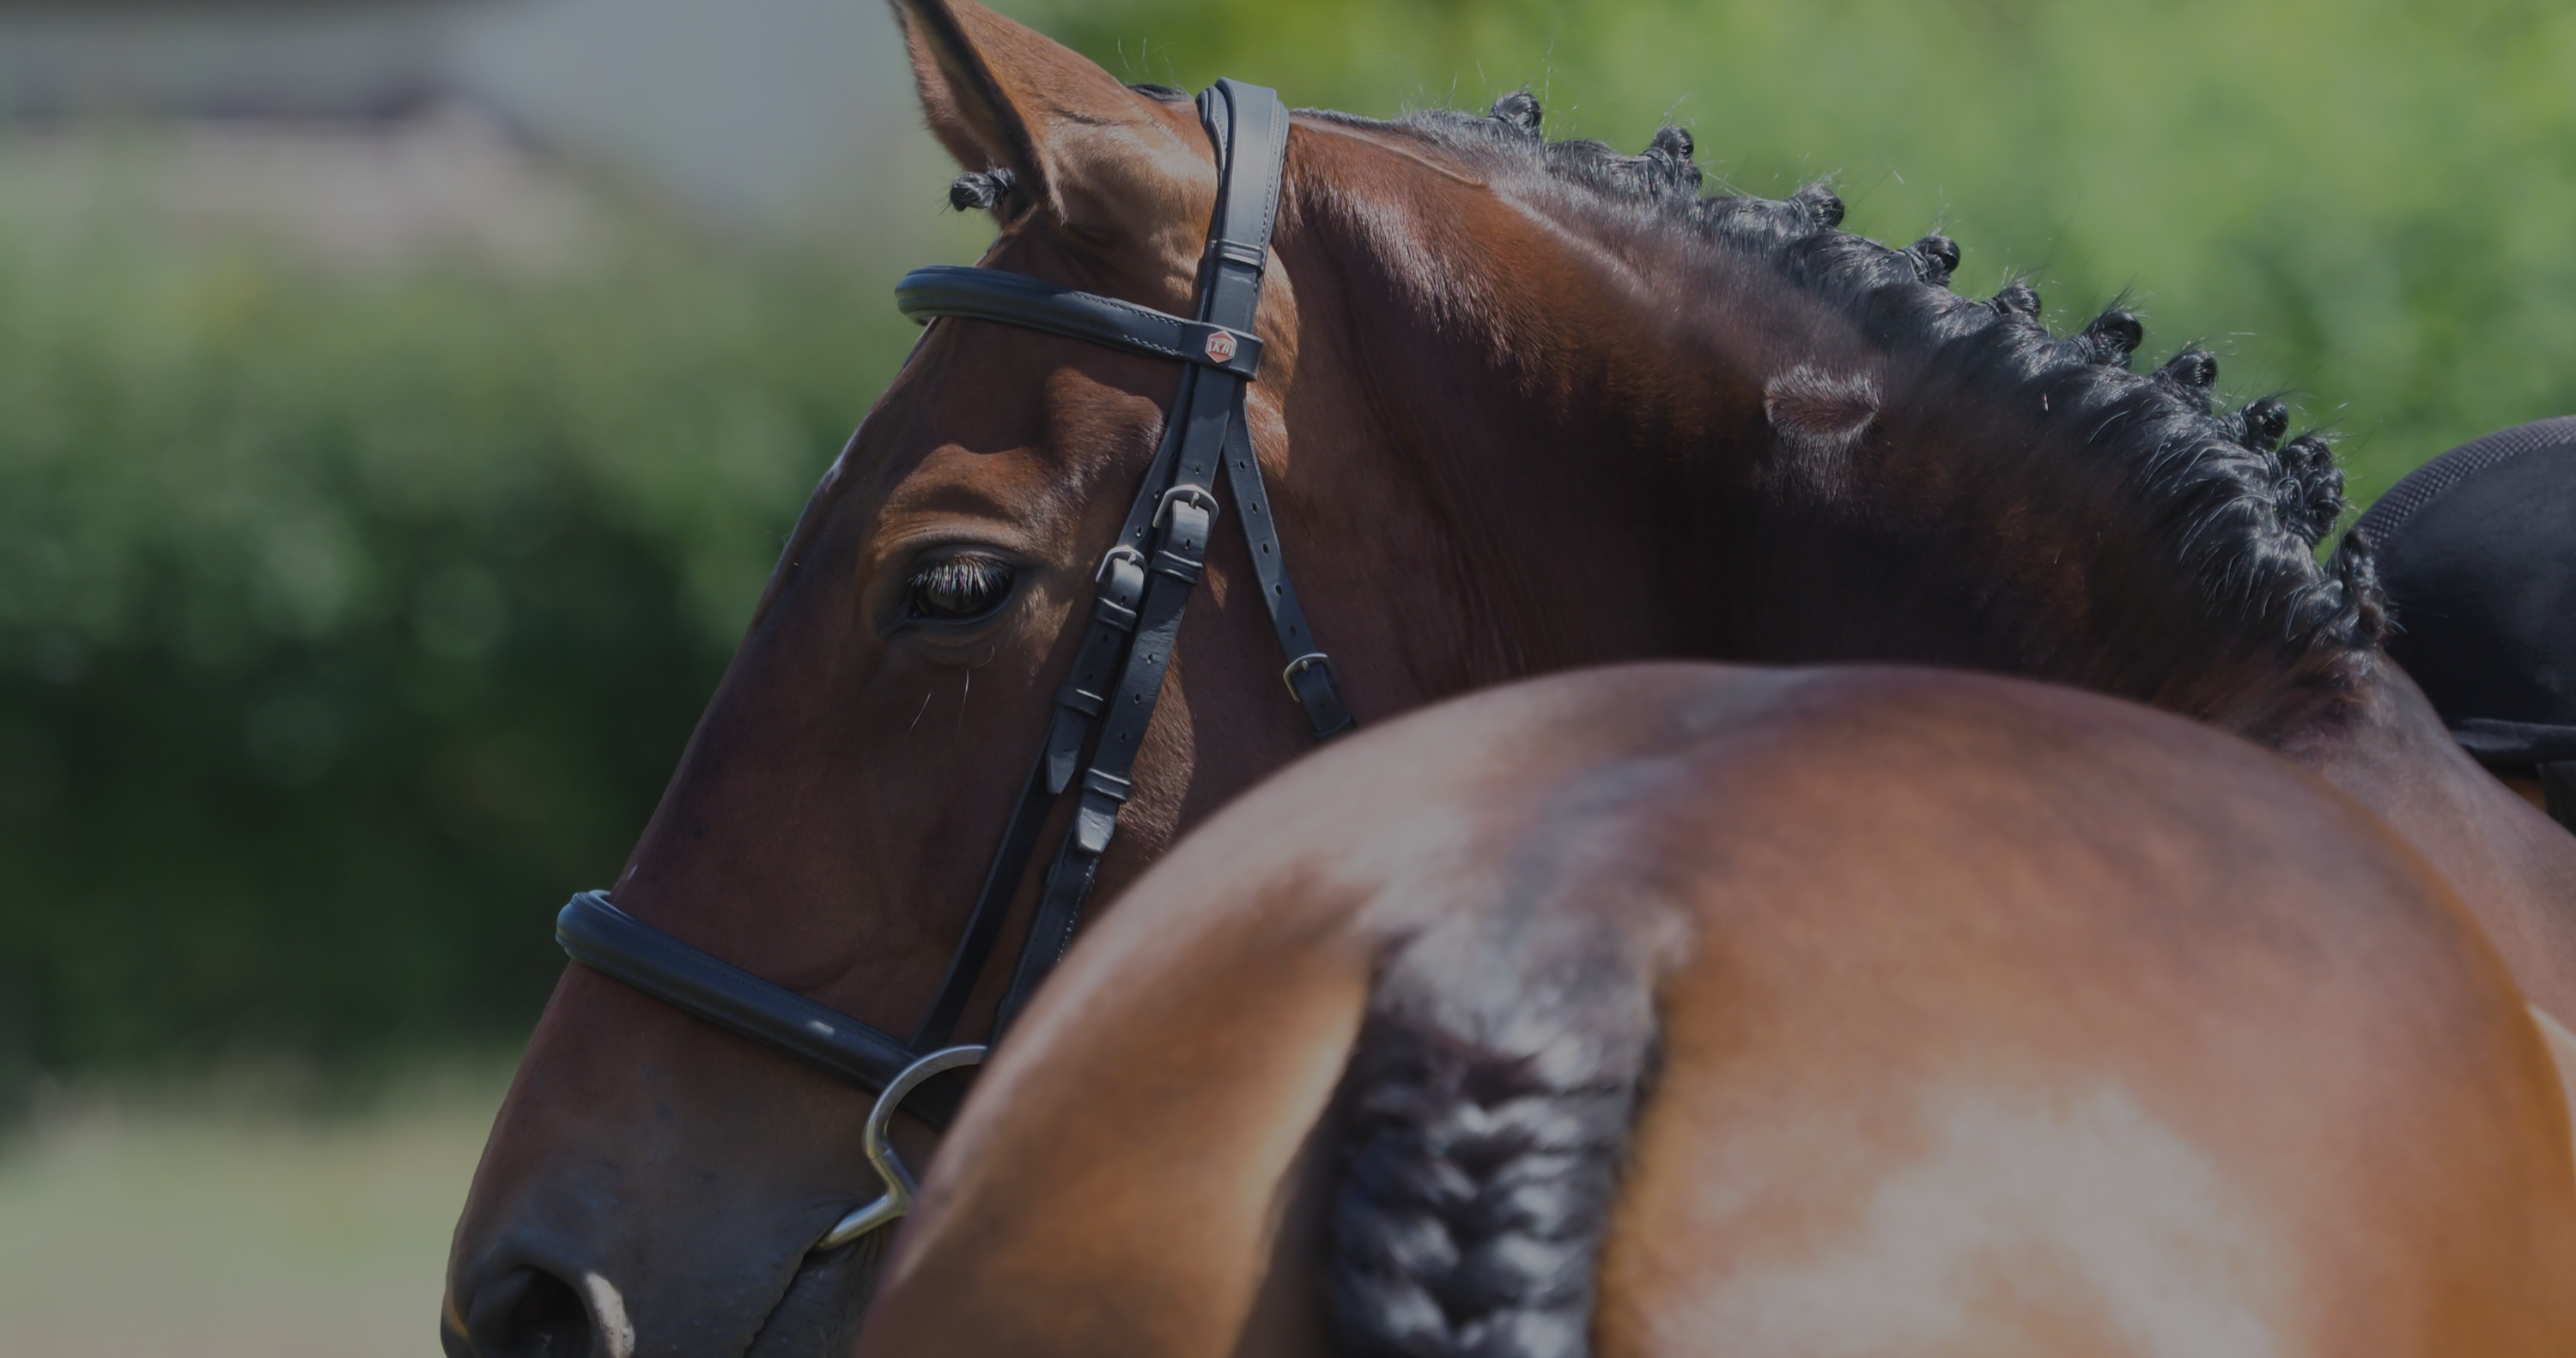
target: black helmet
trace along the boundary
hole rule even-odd
[[[2351,531],[2373,548],[2397,626],[2387,649],[2422,688],[2463,747],[2491,769],[2543,782],[2552,816],[2576,829],[2576,417],[2561,417],[2495,433],[2448,452],[2413,472],[2374,504]]]

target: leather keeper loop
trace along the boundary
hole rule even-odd
[[[1203,562],[1179,555],[1168,550],[1157,550],[1154,559],[1153,568],[1156,573],[1162,574],[1191,585],[1198,583],[1203,573]]]
[[[1120,802],[1086,788],[1078,804],[1071,835],[1066,848],[1094,858],[1104,853],[1115,832]]]

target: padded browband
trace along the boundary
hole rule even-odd
[[[1261,340],[1240,330],[1181,318],[1146,307],[1009,272],[985,268],[941,265],[914,269],[897,284],[896,299],[900,312],[922,324],[942,316],[992,321],[1044,331],[1105,346],[1198,364],[1250,380],[1256,378],[1262,351]]]
[[[558,914],[555,938],[573,960],[681,1009],[872,1089],[881,1090],[916,1059],[902,1042],[872,1027],[718,959],[622,912],[599,890],[576,894]],[[962,1097],[961,1081],[936,1078],[912,1096],[906,1105],[937,1126],[945,1128]]]
[[[1245,418],[1245,393],[1259,366],[1262,345],[1252,335],[1276,208],[1289,123],[1274,91],[1222,80],[1199,99],[1202,118],[1218,151],[1220,187],[1194,320],[1000,270],[941,266],[915,270],[898,285],[898,307],[917,320],[945,316],[1020,326],[1187,364],[1156,451],[1100,572],[1094,606],[1041,747],[939,992],[909,1043],[735,967],[623,913],[601,891],[577,894],[557,917],[557,940],[576,961],[682,1010],[874,1090],[887,1090],[917,1058],[945,1046],[976,987],[1059,795],[1080,787],[1074,819],[1039,886],[1037,910],[994,1021],[998,1038],[1069,944],[1126,795],[1189,599],[1205,563],[1220,479],[1234,487],[1257,581],[1288,665],[1283,677],[1319,741],[1353,726],[1290,583]],[[910,1106],[943,1128],[963,1097],[962,1071],[945,1071],[913,1093]]]

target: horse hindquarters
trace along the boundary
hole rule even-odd
[[[1664,666],[1566,676],[1456,703],[1309,759],[1195,834],[1101,919],[987,1071],[908,1221],[861,1353],[1297,1358],[1330,1353],[1666,1354],[2270,1358],[2564,1358],[2576,1318],[2576,1182],[2549,1060],[2495,956],[2422,862],[2348,802],[2255,747],[2135,707],[2029,685],[1919,672],[1770,674]]]

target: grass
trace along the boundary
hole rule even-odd
[[[40,1096],[34,1118],[0,1156],[0,1354],[72,1358],[121,1358],[164,1353],[203,1358],[426,1358],[437,1353],[436,1315],[449,1235],[507,1076],[503,1067],[487,1063],[411,1073],[358,1108],[316,1109],[272,1080],[237,1075],[193,1082],[187,1088],[51,1091]]]

